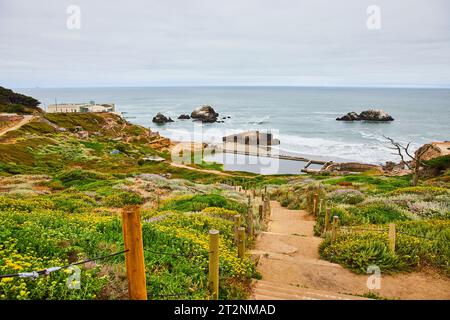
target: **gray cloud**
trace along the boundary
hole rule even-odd
[[[0,0],[0,81],[2,85],[15,87],[53,86],[235,85],[343,85],[450,86],[450,2],[443,0],[366,1],[362,0],[335,1],[315,0],[207,0],[167,0],[90,1],[86,0]],[[371,3],[381,7],[382,19],[381,30],[368,30],[366,26],[366,9]],[[66,29],[67,5],[78,4],[81,9],[81,30]]]

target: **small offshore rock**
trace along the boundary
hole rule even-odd
[[[159,112],[154,118],[153,116],[152,122],[159,124],[163,124],[169,122],[175,122],[169,117],[164,116],[163,114]]]
[[[342,121],[355,121],[360,120],[359,115],[355,112],[350,112],[345,115],[341,117],[339,117],[335,120]]]
[[[181,120],[186,119],[190,119],[190,116],[186,114],[183,114],[179,116],[178,119],[183,119]]]

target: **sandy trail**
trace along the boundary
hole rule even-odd
[[[353,299],[358,297],[352,296],[364,294],[370,291],[367,287],[368,275],[358,275],[336,264],[320,259],[318,249],[322,239],[313,235],[314,222],[309,214],[302,210],[291,210],[281,207],[278,202],[271,201],[272,212],[267,232],[262,233],[252,253],[262,255],[259,261],[258,270],[262,276],[262,280],[256,281],[252,298],[257,299]],[[381,275],[381,289],[371,291],[383,297],[405,299],[450,299],[450,280],[432,271],[417,272],[393,275]]]
[[[170,165],[175,167],[182,168],[195,171],[201,172],[214,174],[224,176],[233,176],[233,175],[220,171],[216,170],[204,169],[197,168],[190,166],[171,162]]]
[[[22,120],[13,126],[8,128],[3,129],[5,130],[0,131],[0,136],[2,136],[7,133],[18,129],[24,125],[30,122],[35,117],[32,115],[24,115]]]

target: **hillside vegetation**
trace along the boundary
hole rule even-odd
[[[121,211],[125,206],[141,206],[148,290],[151,299],[208,299],[208,231],[213,228],[220,231],[221,298],[239,299],[248,296],[251,279],[257,276],[254,263],[249,257],[238,259],[236,246],[233,242],[233,215],[247,213],[248,199],[222,182],[249,180],[255,179],[255,183],[262,184],[266,177],[243,174],[224,176],[171,166],[169,153],[170,141],[146,128],[128,123],[118,115],[105,113],[90,114],[36,114],[32,121],[0,137],[0,263],[0,275],[37,270],[112,253],[123,250]],[[83,290],[69,290],[66,282],[73,272],[68,270],[53,273],[35,280],[22,278],[4,278],[0,280],[0,299],[127,299],[127,281],[123,254],[106,260],[82,266],[81,283]],[[160,162],[142,160],[148,156],[158,156],[168,160]],[[204,162],[200,167],[223,169]]]
[[[27,113],[34,113],[32,121],[0,137],[0,275],[38,270],[109,254],[123,250],[121,210],[128,206],[139,206],[141,211],[148,293],[152,299],[209,299],[208,282],[208,230],[220,230],[220,299],[243,299],[248,297],[252,279],[259,278],[254,261],[248,253],[242,260],[238,258],[234,242],[233,217],[240,213],[243,227],[247,225],[246,216],[250,205],[256,217],[260,203],[257,197],[249,203],[247,197],[229,185],[236,184],[254,189],[267,186],[271,197],[288,208],[312,210],[314,193],[322,200],[316,216],[315,234],[324,238],[320,251],[321,258],[340,264],[357,273],[365,273],[369,265],[378,265],[383,272],[395,273],[432,268],[446,277],[450,276],[450,171],[444,167],[441,175],[422,180],[418,187],[410,187],[411,177],[388,177],[373,174],[308,176],[265,176],[239,172],[213,173],[202,169],[224,170],[222,166],[203,162],[190,168],[172,166],[170,156],[171,141],[146,128],[129,123],[116,114],[102,113],[68,114],[50,114],[35,112],[39,101],[2,88],[0,105],[13,109],[18,105]],[[108,259],[81,265],[81,290],[68,290],[67,280],[73,273],[68,269],[36,278],[0,278],[0,299],[127,299],[127,281],[123,254]],[[331,242],[329,230],[324,230],[326,208],[331,209],[331,216],[339,216],[341,229],[335,241]],[[388,223],[396,223],[398,232],[396,252],[389,251],[387,232]],[[264,230],[264,223],[255,219],[254,224],[257,232]],[[148,156],[159,156],[163,161],[149,161]],[[247,244],[252,246],[254,239],[250,238]]]
[[[44,111],[37,106],[41,103],[39,101],[31,97],[22,94],[16,93],[9,89],[0,86],[0,113],[9,113],[26,114],[41,113]]]

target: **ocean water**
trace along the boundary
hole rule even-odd
[[[123,112],[128,121],[158,130],[161,135],[177,140],[202,140],[211,143],[221,142],[221,137],[227,134],[248,130],[270,131],[281,140],[280,153],[297,154],[309,157],[342,161],[357,161],[369,163],[383,163],[390,160],[399,160],[393,153],[383,135],[388,136],[403,143],[412,142],[413,150],[426,142],[450,140],[450,89],[362,88],[317,88],[295,87],[175,87],[157,88],[48,88],[16,89],[40,100],[44,106],[57,102],[88,102],[92,100],[98,103],[114,102],[118,111]],[[359,112],[369,108],[383,109],[394,117],[395,121],[387,123],[353,122],[343,122],[334,120],[339,116],[351,111]],[[201,125],[190,120],[177,120],[177,116],[184,113],[188,114],[197,107],[205,104],[212,105],[221,117],[230,117],[219,123]],[[176,122],[158,126],[152,122],[152,118],[158,111],[172,117]]]

